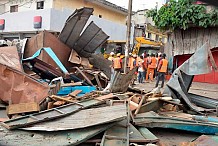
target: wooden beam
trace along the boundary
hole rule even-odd
[[[81,94],[82,90],[76,90],[72,92],[69,94],[69,95],[73,97],[76,97],[80,92]]]
[[[25,113],[32,112],[36,112],[40,110],[39,104],[37,103],[22,103],[18,104],[10,104],[7,108],[7,114],[9,115],[16,114]]]

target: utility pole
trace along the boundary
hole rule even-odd
[[[124,69],[124,73],[127,73],[127,65],[128,53],[129,55],[128,51],[130,47],[130,43],[131,33],[131,22],[132,8],[132,1],[134,0],[129,0],[128,9],[127,25],[127,33],[126,37],[127,35],[125,50],[125,54]]]

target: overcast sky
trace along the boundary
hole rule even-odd
[[[155,7],[156,5],[156,3],[158,3],[158,7],[161,7],[164,1],[165,0],[133,0],[133,11],[135,11],[145,9],[150,9]],[[127,9],[128,7],[128,1],[130,0],[106,0],[117,5],[123,7]]]

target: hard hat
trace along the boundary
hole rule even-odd
[[[118,57],[122,54],[120,53],[118,53],[117,56]]]
[[[111,56],[114,55],[114,52],[111,52],[110,54]]]
[[[129,53],[130,56],[132,56],[132,53]]]
[[[135,54],[133,54],[134,59],[136,57],[138,56]]]

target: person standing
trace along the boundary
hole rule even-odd
[[[164,85],[165,75],[167,71],[168,62],[166,58],[165,60],[166,56],[166,55],[164,52],[161,56],[161,60],[159,61],[158,68],[157,67],[158,74],[156,83],[155,87],[158,87],[159,81],[162,81],[161,87],[162,89]]]
[[[145,75],[145,72],[143,62],[144,64],[143,56],[140,56],[140,59],[138,65],[139,65],[138,68],[138,81],[139,83],[143,83]]]
[[[149,62],[147,63],[149,63],[148,68],[146,75],[146,81],[148,81],[148,77],[150,77],[150,80],[153,81],[154,71],[156,67],[156,64],[157,62],[154,54],[152,52],[151,57],[151,58]]]
[[[128,64],[129,70],[132,70],[134,68],[134,64],[133,64],[135,59],[134,58],[132,54],[133,53],[129,53],[129,57]]]
[[[120,72],[122,68],[122,59],[120,57],[121,54],[119,53],[115,56],[117,57],[113,59],[113,65],[114,71]]]

